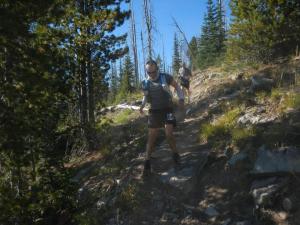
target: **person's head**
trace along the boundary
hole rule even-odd
[[[153,60],[151,59],[147,61],[146,64],[146,71],[150,79],[152,79],[152,80],[157,78],[158,72],[158,68],[157,63]]]

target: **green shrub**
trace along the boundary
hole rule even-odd
[[[250,138],[254,137],[256,133],[254,128],[250,127],[251,128],[245,128],[235,127],[235,128],[231,130],[231,133],[232,141],[235,145],[239,146],[243,146]]]
[[[113,118],[113,122],[117,124],[123,124],[129,121],[130,117],[133,113],[134,111],[130,109],[127,109],[123,110],[119,113]]]
[[[201,132],[200,136],[201,140],[205,140],[207,141],[212,140],[225,141],[226,138],[230,137],[231,133],[231,131],[234,127],[236,123],[236,119],[240,114],[241,111],[240,108],[236,108],[227,112],[212,123],[206,123],[201,126]]]
[[[276,89],[272,89],[271,94],[271,96],[270,96],[273,101],[277,101],[282,100],[280,99],[284,96],[284,92],[281,90],[277,88]]]

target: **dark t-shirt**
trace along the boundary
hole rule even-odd
[[[173,81],[173,77],[171,75],[167,74],[160,73],[156,80],[148,80],[148,86],[147,90],[148,92],[146,95],[147,99],[150,104],[150,109],[155,110],[171,108],[173,107],[172,98],[172,97],[169,90],[169,86],[172,82]],[[165,78],[165,82],[164,84],[164,80],[163,75]]]

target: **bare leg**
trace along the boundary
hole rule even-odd
[[[156,140],[158,133],[159,129],[157,128],[149,128],[147,144],[146,151],[146,160],[150,160],[151,155],[154,149],[155,140]]]
[[[170,147],[173,153],[173,159],[175,164],[175,168],[177,168],[178,169],[180,165],[180,155],[178,153],[176,146],[176,142],[175,138],[173,134],[173,130],[174,128],[172,124],[167,124],[165,127],[166,136]]]
[[[173,152],[173,153],[177,153],[176,142],[175,138],[173,134],[174,126],[171,124],[166,124],[165,127],[165,131],[166,137],[170,147]]]

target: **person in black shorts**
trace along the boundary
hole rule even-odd
[[[182,65],[179,70],[178,73],[179,75],[179,79],[181,87],[184,92],[185,96],[189,97],[188,98],[188,103],[190,103],[190,83],[191,71],[186,67],[185,63],[182,63]]]
[[[173,86],[176,90],[179,101],[179,107],[183,108],[184,104],[184,96],[182,90],[172,76],[168,74],[159,72],[159,69],[155,61],[149,60],[146,64],[146,71],[148,75],[148,79],[144,80],[142,83],[142,87],[144,95],[140,109],[140,113],[143,114],[143,109],[148,102],[150,105],[148,120],[148,130],[149,128],[146,150],[146,157],[145,161],[143,174],[146,175],[151,172],[151,165],[150,158],[154,148],[155,141],[157,137],[160,128],[165,128],[165,132],[167,140],[171,149],[173,153],[173,159],[176,166],[178,166],[180,162],[180,156],[177,150],[175,138],[173,134],[174,127],[176,126],[176,119],[174,115],[173,108],[172,96],[168,86]]]

